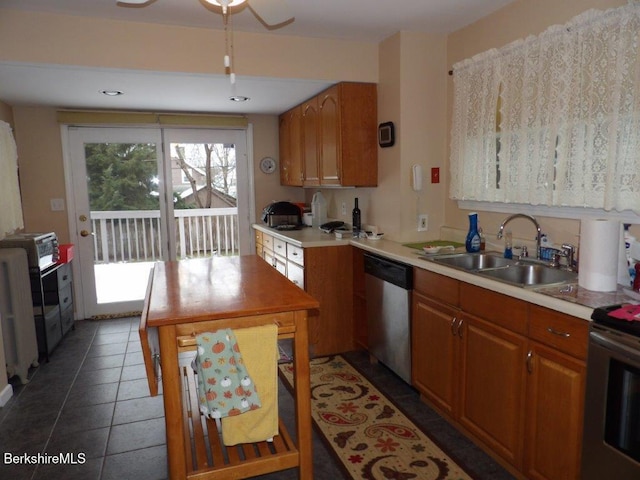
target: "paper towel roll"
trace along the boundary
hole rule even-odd
[[[579,286],[594,291],[615,291],[617,287],[620,237],[620,221],[601,219],[586,219],[581,221],[580,242],[580,259],[578,280]]]

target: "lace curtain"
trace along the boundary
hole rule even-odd
[[[490,50],[454,65],[454,100],[452,128],[450,197],[455,199],[556,206],[583,207],[640,212],[640,4],[632,2],[626,6],[605,11],[587,11],[563,26],[553,26],[540,35],[517,41],[503,48]]]
[[[17,149],[10,125],[6,122],[0,121],[0,200],[1,204],[0,213],[0,239],[19,228],[23,227],[23,221],[22,208],[19,189],[17,165]]]

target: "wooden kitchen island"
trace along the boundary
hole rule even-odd
[[[308,329],[308,316],[317,314],[319,303],[255,255],[238,257],[220,257],[156,263],[151,274],[140,325],[140,335],[151,396],[158,395],[158,382],[161,374],[164,400],[169,476],[173,480],[192,478],[204,479],[240,479],[295,467],[299,468],[299,479],[312,479],[312,461]],[[278,326],[278,338],[292,338],[294,347],[296,428],[297,442],[293,442],[280,419],[280,434],[271,442],[262,442],[225,448],[217,431],[215,421],[204,419],[199,412],[193,371],[189,365],[195,350],[195,337],[198,333],[226,328],[239,329],[273,323]]]

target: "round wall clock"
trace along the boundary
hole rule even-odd
[[[266,174],[270,174],[274,172],[276,168],[276,163],[274,159],[270,157],[264,157],[260,162],[260,168],[262,172]]]

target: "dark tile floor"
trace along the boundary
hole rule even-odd
[[[14,396],[0,411],[0,479],[23,480],[56,479],[111,480],[140,479],[144,480],[165,479],[167,475],[165,435],[162,396],[150,397],[148,389],[137,330],[138,318],[76,322],[76,328],[67,335],[47,362],[30,372],[30,382],[25,385],[14,385]],[[411,416],[413,420],[446,449],[472,469],[474,478],[496,480],[513,478],[418,399],[415,391],[383,366],[370,364],[367,355],[360,351],[344,355]],[[343,478],[343,474],[318,436],[314,432],[314,460],[315,478],[320,480]],[[35,455],[43,453],[52,454],[72,454],[77,463],[64,465],[7,462],[7,453],[24,459],[24,454]],[[293,397],[282,387],[279,398],[281,413],[292,432]],[[292,480],[298,478],[295,470],[258,477],[263,480]]]

